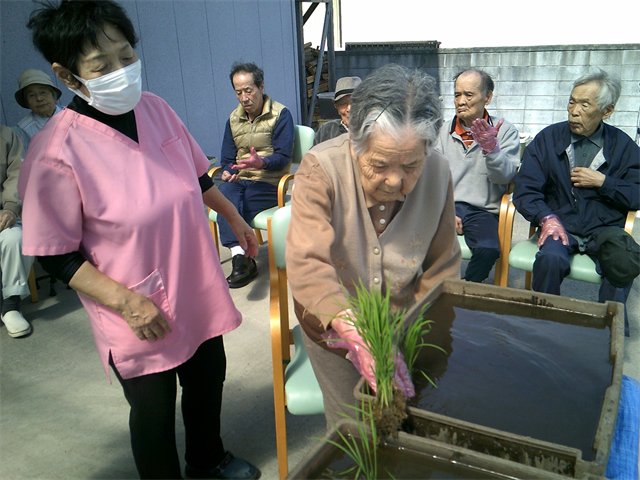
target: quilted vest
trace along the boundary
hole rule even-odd
[[[230,114],[230,128],[237,150],[236,162],[250,157],[250,147],[253,146],[260,157],[267,157],[274,153],[272,142],[272,138],[275,127],[281,113],[285,106],[271,99],[268,95],[264,95],[264,103],[262,113],[251,122],[241,104]],[[239,171],[239,177],[246,180],[261,181],[277,185],[281,177],[290,172],[291,162],[283,168],[276,170],[258,170],[248,169]]]

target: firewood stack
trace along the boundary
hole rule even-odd
[[[309,42],[304,44],[305,54],[306,78],[308,105],[310,105],[317,66],[319,54],[319,49],[313,48],[311,42]],[[328,66],[327,53],[326,51],[323,60],[321,77],[318,90],[318,93],[324,93],[329,91],[328,80]],[[321,119],[317,98],[313,118],[313,126],[317,125]]]

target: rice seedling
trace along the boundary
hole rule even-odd
[[[424,342],[424,337],[430,332],[433,321],[424,318],[426,310],[429,308],[430,304],[428,303],[423,306],[417,319],[405,329],[401,342],[402,347],[401,349],[410,375],[413,377],[415,363],[418,357],[419,351],[424,347],[428,347],[435,348],[441,351],[446,355],[448,353],[440,346]],[[435,384],[424,371],[419,372],[436,388]]]
[[[397,358],[403,356],[411,376],[420,349],[426,346],[441,348],[424,342],[423,337],[429,332],[432,321],[424,319],[424,313],[429,306],[424,306],[418,319],[409,325],[405,325],[406,310],[392,312],[389,289],[384,295],[378,290],[369,290],[361,281],[356,287],[356,294],[348,297],[348,306],[354,318],[346,318],[353,326],[364,342],[363,348],[366,348],[373,358],[376,387],[372,416],[381,438],[387,435],[396,435],[406,417],[406,399],[403,392],[395,387]],[[423,372],[421,373],[433,384],[428,376]],[[339,341],[343,339],[333,339]]]
[[[356,411],[360,420],[356,421],[358,432],[357,436],[345,434],[333,426],[339,437],[340,441],[335,441],[324,437],[323,440],[339,449],[343,452],[351,459],[354,465],[350,468],[337,474],[340,476],[348,476],[356,480],[364,479],[367,480],[375,480],[378,478],[377,447],[378,443],[377,430],[374,423],[373,417],[372,406],[370,403],[363,400],[360,408],[353,405],[344,405]],[[343,413],[342,416],[347,419],[351,419],[351,417]]]

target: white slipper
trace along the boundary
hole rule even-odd
[[[26,320],[20,312],[16,310],[12,310],[1,316],[1,318],[7,329],[8,334],[13,337],[21,337],[27,335],[31,333],[32,327]]]

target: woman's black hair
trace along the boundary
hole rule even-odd
[[[99,48],[98,39],[103,32],[105,24],[109,24],[118,29],[134,48],[137,43],[138,39],[131,21],[122,7],[118,4],[110,0],[63,0],[59,2],[48,0],[36,2],[42,7],[32,12],[26,26],[33,31],[32,37],[34,45],[43,55],[50,64],[57,62],[77,75],[77,62],[80,55],[89,47]]]

